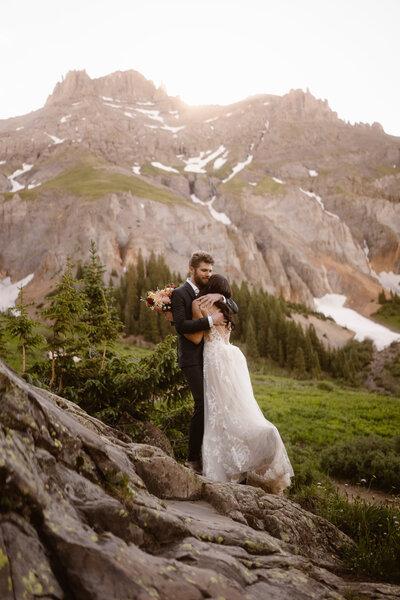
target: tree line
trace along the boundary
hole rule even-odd
[[[46,342],[51,368],[48,385],[61,391],[68,380],[69,374],[77,371],[76,363],[85,358],[98,357],[98,371],[104,370],[107,357],[114,357],[111,344],[121,336],[141,336],[144,340],[157,344],[169,335],[175,335],[175,330],[162,314],[148,309],[142,300],[148,290],[164,287],[168,283],[180,284],[184,279],[177,273],[171,272],[163,257],[152,254],[145,260],[139,251],[137,264],[129,266],[119,279],[114,271],[107,286],[104,281],[105,267],[100,261],[96,247],[92,241],[88,263],[78,267],[75,278],[72,273],[73,267],[69,259],[64,272],[39,314],[47,322]],[[371,361],[372,343],[368,341],[361,343],[353,341],[340,349],[327,348],[318,337],[312,324],[304,328],[291,319],[292,312],[311,313],[305,306],[293,304],[243,282],[240,286],[233,282],[232,295],[239,308],[231,341],[242,346],[248,358],[256,363],[263,360],[288,371],[296,378],[320,378],[324,373],[352,384],[360,383],[363,371]],[[22,289],[16,306],[3,317],[6,331],[19,340],[22,356],[22,371],[24,374],[26,349],[43,342],[43,337],[35,333],[36,322],[29,316]],[[0,327],[0,352],[4,356],[4,335]]]
[[[282,297],[278,298],[244,282],[239,286],[233,281],[232,286],[232,295],[240,310],[235,319],[235,327],[232,334],[232,341],[244,347],[247,357],[254,360],[265,358],[285,369],[298,378],[312,377],[317,378],[324,372],[336,378],[355,384],[360,383],[363,369],[368,365],[372,357],[372,342],[368,340],[362,343],[351,341],[342,349],[326,348],[318,337],[312,323],[304,329],[291,318],[291,312],[299,312],[306,315],[313,312],[304,306],[286,302]],[[139,253],[137,266],[131,265],[121,279],[116,291],[116,298],[120,318],[124,325],[127,334],[141,335],[147,341],[157,343],[174,330],[161,314],[147,309],[141,299],[149,289],[161,288],[169,283],[180,284],[184,279],[179,274],[171,273],[162,256],[152,255],[145,261]]]

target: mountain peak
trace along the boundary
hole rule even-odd
[[[163,99],[167,97],[167,93],[163,87],[157,89],[152,81],[148,80],[136,70],[120,71],[95,79],[91,79],[85,70],[73,70],[68,72],[66,76],[62,78],[62,81],[57,83],[52,94],[48,97],[46,105],[65,101],[75,100],[77,101],[86,96],[103,96],[109,98],[122,100],[130,102],[137,101],[151,101]]]
[[[292,89],[281,98],[280,109],[286,116],[292,115],[303,120],[337,120],[338,116],[336,112],[332,111],[326,99],[322,100],[315,97],[308,88],[305,92],[301,89]]]

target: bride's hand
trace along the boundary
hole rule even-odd
[[[205,309],[210,308],[216,302],[225,300],[224,299],[224,298],[221,294],[215,293],[211,293],[200,297],[197,301],[200,308]]]
[[[218,311],[213,312],[211,316],[214,325],[224,325],[226,324],[224,315],[223,314],[221,311],[217,310]]]

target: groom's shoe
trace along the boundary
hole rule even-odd
[[[202,466],[200,460],[192,461],[187,460],[186,462],[185,460],[184,466],[188,468],[195,473],[199,475],[202,475]]]

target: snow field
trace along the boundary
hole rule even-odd
[[[355,340],[362,341],[367,338],[371,338],[379,351],[388,346],[394,341],[400,341],[400,335],[393,332],[387,328],[372,321],[353,310],[343,306],[346,300],[346,296],[338,294],[327,294],[321,298],[314,298],[315,308],[326,316],[331,316],[338,324],[355,332]]]

